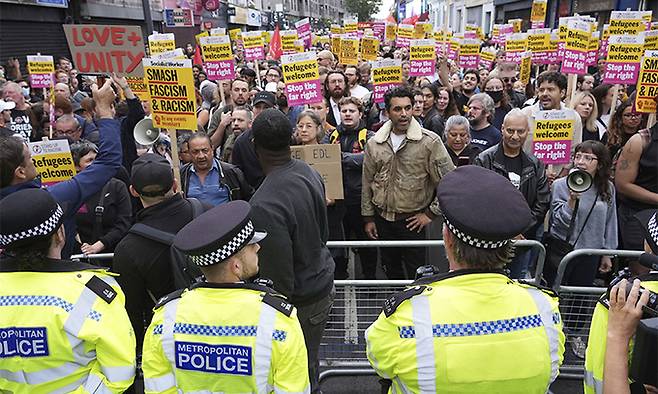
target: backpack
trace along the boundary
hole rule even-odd
[[[184,289],[197,282],[201,281],[202,274],[200,270],[189,258],[173,245],[173,242],[176,234],[169,233],[141,223],[136,223],[130,228],[129,233],[135,234],[170,247],[170,263],[175,289]],[[203,206],[199,200],[195,198],[187,198],[192,207],[192,220],[204,212]]]
[[[365,127],[358,132],[358,141],[361,151],[363,151],[366,144],[368,130]],[[336,128],[330,135],[329,140],[330,144],[339,144],[340,142],[340,134],[338,130]]]

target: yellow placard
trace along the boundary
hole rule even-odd
[[[201,45],[203,60],[207,62],[207,61],[211,61],[232,60],[233,58],[232,50],[230,42],[225,43],[205,43]]]
[[[539,120],[535,121],[535,130],[534,141],[550,141],[573,140],[574,119],[553,119],[551,120]]]
[[[340,64],[341,63],[348,65],[358,65],[359,44],[359,40],[355,38],[341,38]]]
[[[295,42],[299,39],[296,30],[287,30],[285,31],[281,31],[280,35],[282,44],[283,51],[296,52]]]
[[[393,41],[396,39],[397,31],[397,25],[392,23],[387,23],[385,27],[385,37],[386,41]]]
[[[49,74],[54,72],[54,64],[52,61],[48,62],[36,61],[28,61],[28,66],[27,64],[29,74]]]
[[[331,48],[332,52],[336,54],[340,54],[341,44],[342,37],[339,35],[335,35],[331,37]]]
[[[410,60],[432,60],[436,58],[434,40],[420,40],[411,42],[409,56]],[[415,45],[415,42],[422,43],[422,45]],[[423,45],[427,42],[432,44],[428,45]]]
[[[530,21],[536,23],[545,21],[547,9],[547,0],[534,0],[532,4],[531,16]]]
[[[269,31],[262,31],[262,38],[264,43],[269,43],[271,38],[270,33]]]
[[[415,24],[414,31],[414,39],[422,39],[426,37],[428,26],[431,33],[432,26],[430,23],[426,22],[418,22]]]
[[[284,76],[285,83],[289,84],[320,79],[319,76],[317,60],[308,60],[306,61],[296,62],[294,63],[282,64],[282,69]]]
[[[646,22],[640,19],[624,19],[616,20],[612,19],[614,20],[610,20],[610,25],[608,31],[608,35],[639,35],[640,32],[645,31],[646,27]]]
[[[644,34],[644,50],[658,50],[658,30],[652,30],[650,31],[646,31],[642,34]]]
[[[28,143],[28,148],[31,153],[31,159],[35,167],[41,178],[42,183],[49,185],[70,179],[76,175],[76,171],[69,145],[67,140],[48,140]]]
[[[480,44],[478,43],[468,43],[462,42],[462,43],[460,47],[460,56],[478,55],[480,52]]]
[[[149,101],[150,99],[148,92],[147,85],[143,77],[132,77],[126,76],[126,80],[130,88],[134,95],[138,97],[142,101]]]
[[[641,66],[637,84],[637,90],[635,105],[638,112],[647,113],[656,113],[656,102],[654,99],[658,94],[658,51],[650,51],[651,56],[644,57],[641,62]]]
[[[200,42],[200,40],[202,37],[206,37],[210,36],[209,31],[207,31],[207,30],[195,35],[195,40],[197,44],[198,46]]]
[[[509,39],[509,37],[506,41],[506,51],[509,52],[523,52],[527,50],[528,43],[528,39],[527,38],[519,39]]]
[[[493,62],[495,60],[496,54],[497,53],[489,51],[483,50],[480,53],[480,57],[482,60],[489,61]]]
[[[627,43],[614,43],[614,41],[608,44],[607,62],[616,63],[639,63],[644,53],[644,43],[635,43],[631,44]],[[640,40],[634,40],[639,37],[636,37],[621,36],[621,38],[627,38],[632,39],[635,41],[642,41]],[[614,35],[611,39],[615,37]]]
[[[413,39],[414,32],[414,28],[413,25],[409,25],[399,24],[397,30],[397,36],[401,38]]]
[[[380,41],[378,39],[371,37],[363,37],[361,40],[361,58],[364,60],[373,61],[377,59]]]
[[[174,129],[197,130],[195,91],[194,80],[190,59],[180,60],[161,61],[150,59],[144,59],[144,72],[150,98],[153,123],[155,127]]]
[[[236,42],[240,40],[242,40],[242,32],[240,28],[234,28],[236,29],[231,29],[228,31],[230,40],[234,42]]]
[[[356,33],[358,28],[357,22],[345,22],[344,25],[344,32],[347,33]]]
[[[512,20],[508,20],[508,24],[512,24],[513,28],[513,33],[520,33],[522,29],[522,24],[523,20],[521,19],[510,19]]]
[[[330,32],[332,35],[339,34],[343,34],[344,32],[344,30],[340,25],[332,24],[330,28]]]
[[[168,36],[168,34],[161,35],[154,35],[158,37],[149,36],[148,43],[149,41],[149,48],[151,55],[172,51],[176,49],[175,40],[170,38],[162,39],[161,40],[160,36]]]
[[[250,34],[248,35],[246,34],[242,36],[243,40],[243,44],[245,48],[255,48],[263,46],[263,41],[262,34],[258,35],[252,34],[254,35]]]
[[[590,31],[586,31],[581,29],[575,28],[567,29],[567,34],[565,44],[565,49],[570,50],[585,52],[587,51],[589,46],[589,42],[591,35]]]
[[[528,50],[535,52],[543,52],[550,51],[551,47],[551,42],[550,44],[551,36],[550,32],[546,33],[536,34],[531,34],[529,31],[528,38]]]
[[[303,41],[299,40],[296,40],[295,43],[295,50],[297,53],[301,53],[305,51],[305,49]]]
[[[532,60],[530,52],[526,52],[526,55],[522,56],[521,59],[519,78],[522,83],[527,85],[530,81],[531,69]]]
[[[443,30],[439,31],[435,31],[433,34],[433,36],[436,42],[445,42],[446,40],[446,36]]]
[[[402,70],[400,66],[391,66],[389,67],[373,68],[373,84],[376,85],[394,83],[402,83]]]

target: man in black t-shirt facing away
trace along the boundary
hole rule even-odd
[[[495,111],[495,105],[492,98],[487,93],[479,93],[472,96],[468,102],[468,111],[466,116],[470,123],[471,144],[479,148],[483,151],[499,143],[501,139],[501,135],[500,131],[490,124]]]

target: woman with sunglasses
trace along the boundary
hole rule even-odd
[[[633,100],[626,100],[620,105],[616,109],[610,120],[610,124],[608,130],[608,138],[607,145],[613,158],[613,165],[618,157],[618,153],[630,138],[639,131],[642,119],[642,114],[634,111]]]

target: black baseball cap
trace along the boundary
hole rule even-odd
[[[253,103],[254,106],[261,102],[265,103],[270,107],[274,107],[275,105],[275,97],[273,93],[271,92],[265,91],[261,91],[256,94],[254,98]]]
[[[243,76],[256,77],[256,73],[253,69],[249,68],[243,68],[242,70],[241,68],[240,75]]]
[[[164,196],[173,186],[174,180],[173,168],[167,159],[157,154],[151,153],[145,153],[133,162],[131,173],[131,183],[134,189],[141,195],[148,197]]]

